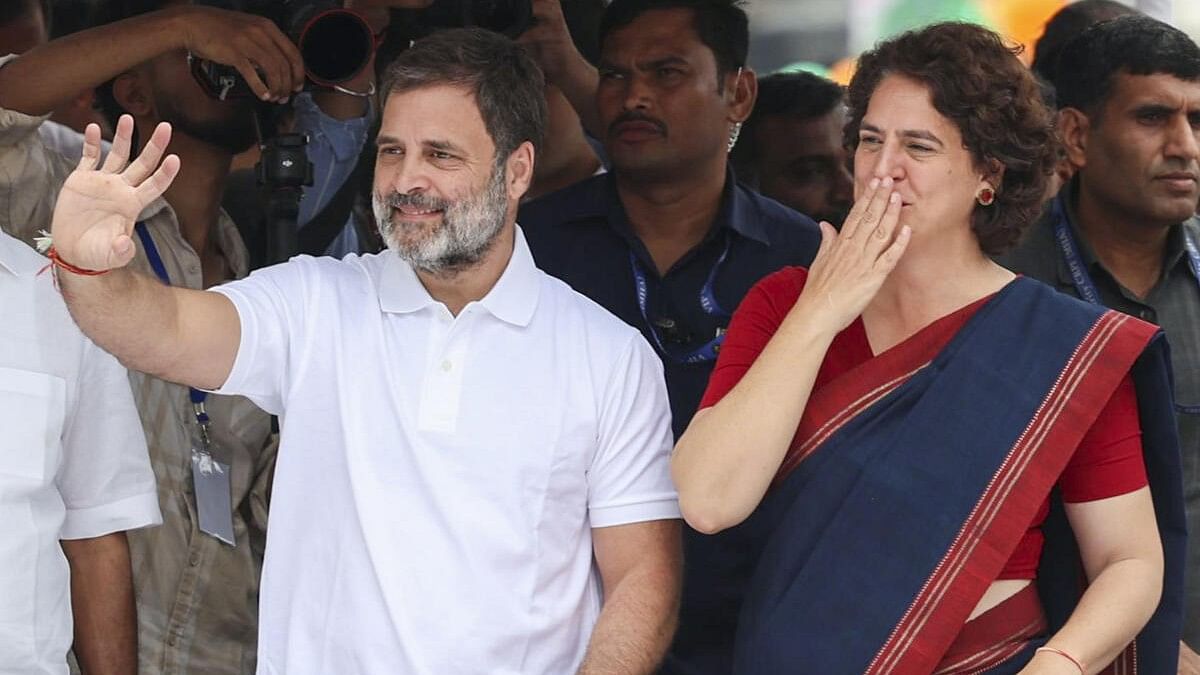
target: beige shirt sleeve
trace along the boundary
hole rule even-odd
[[[49,230],[54,207],[61,187],[77,163],[46,146],[38,133],[38,129],[46,118],[27,115],[0,107],[0,229],[30,245],[40,229]],[[17,57],[9,55],[0,58],[0,67]]]

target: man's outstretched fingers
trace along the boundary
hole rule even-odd
[[[102,166],[101,171],[107,173],[119,173],[124,169],[129,157],[134,127],[133,118],[129,115],[121,115],[117,123],[111,148]]]
[[[169,144],[171,136],[171,128],[168,122],[160,122],[155,129],[143,150],[135,161],[125,170],[124,177],[129,185],[138,186],[157,168]]]
[[[173,154],[166,157],[150,177],[143,181],[135,188],[141,207],[145,208],[167,190],[179,172],[180,158]]]
[[[100,149],[101,133],[99,125],[94,123],[89,123],[85,129],[84,136],[84,141],[81,158],[77,166],[78,170],[90,171],[95,169],[98,163],[100,155]]]

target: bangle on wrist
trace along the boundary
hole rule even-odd
[[[360,92],[351,90],[336,84],[332,85],[333,90],[346,95],[361,98],[368,98],[374,96],[376,93],[376,87],[374,81],[368,84],[367,92]]]
[[[1086,671],[1083,665],[1080,661],[1063,650],[1052,647],[1044,646],[1036,649],[1034,654],[1045,652],[1057,655],[1070,661],[1078,670],[1081,675],[1086,675]]]

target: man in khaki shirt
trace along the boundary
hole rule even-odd
[[[234,225],[218,206],[233,154],[255,140],[243,112],[206,98],[188,72],[186,51],[226,64],[251,58],[269,74],[257,87],[272,98],[283,98],[296,89],[303,77],[298,54],[272,24],[243,15],[208,8],[176,6],[82,33],[34,49],[0,65],[0,228],[29,243],[46,228],[63,181],[77,162],[45,147],[36,131],[46,115],[79,92],[113,79],[113,100],[135,117],[139,131],[169,117],[180,130],[170,147],[195,169],[170,192],[139,214],[145,230],[133,266],[152,275],[155,253],[171,285],[201,288],[247,275],[247,252]],[[198,436],[197,418],[187,388],[132,371],[130,378],[149,449],[163,518],[163,527],[129,533],[139,624],[139,666],[142,673],[252,673],[256,662],[257,601],[270,477],[276,455],[269,416],[242,397],[208,396],[204,404],[211,424],[215,460],[230,466],[227,474],[216,474],[229,488],[231,545],[201,531],[193,473],[193,438]],[[182,3],[138,0],[147,9]]]

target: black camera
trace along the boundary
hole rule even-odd
[[[475,26],[499,33],[515,39],[533,24],[532,0],[435,0],[430,6],[419,10],[393,10],[393,21],[405,27],[405,33],[414,40],[441,29]]]
[[[273,21],[299,49],[308,79],[316,85],[330,87],[353,79],[367,66],[374,51],[375,39],[370,27],[362,17],[330,0],[199,0],[201,4],[263,16]],[[192,58],[192,73],[210,95],[221,100],[254,96],[240,74],[232,67]]]

